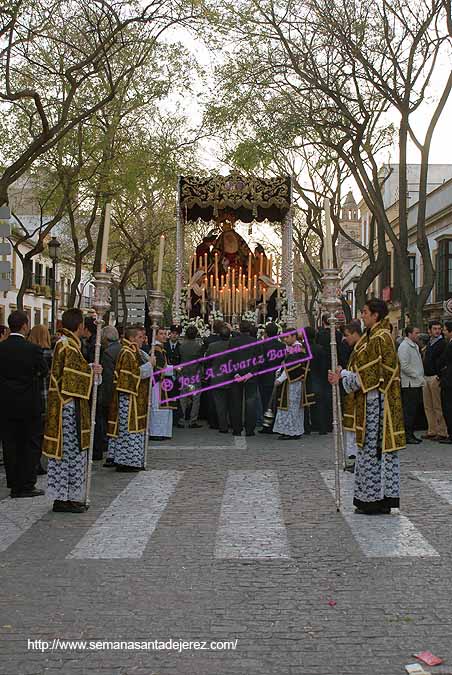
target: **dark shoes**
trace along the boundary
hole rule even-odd
[[[107,459],[103,465],[104,468],[115,468],[116,465],[114,461],[113,460],[109,460]]]
[[[386,507],[381,509],[373,511],[368,511],[362,510],[358,508],[355,508],[355,512],[356,514],[372,516],[381,515],[388,515],[392,512],[390,507]]]
[[[445,437],[447,438],[443,438],[440,440],[439,441],[440,444],[452,444],[452,439]]]
[[[191,423],[190,425],[189,423],[189,428],[192,429],[199,429],[203,427],[204,426],[197,423]]]
[[[221,430],[220,428],[219,433],[226,434],[230,433],[229,432],[229,430],[228,429],[224,430]]]
[[[288,435],[284,434],[286,435],[281,435],[279,438],[279,440],[298,440],[302,438],[302,436],[300,435],[296,435],[292,436]]]
[[[17,492],[11,491],[11,498],[29,498],[41,496],[45,495],[45,491],[40,489],[34,489],[30,490],[21,492]]]
[[[244,435],[246,435],[246,437],[250,437],[255,436],[255,432],[253,430],[252,432],[248,432]]]
[[[151,436],[148,438],[152,441],[161,441],[165,440],[165,438],[160,436]]]
[[[406,442],[408,444],[418,444],[422,443],[421,439],[416,438],[418,437],[412,436],[411,437],[407,437]]]
[[[119,472],[138,472],[144,469],[141,468],[143,467],[136,467],[124,465],[116,465],[116,471]]]
[[[53,504],[53,511],[61,513],[83,513],[88,509],[85,505],[79,502],[55,500]]]
[[[258,433],[263,434],[271,434],[273,433],[271,429],[272,428],[264,427],[258,431]]]
[[[41,464],[38,465],[37,474],[38,476],[47,475],[47,471],[43,468]]]

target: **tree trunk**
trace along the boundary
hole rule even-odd
[[[23,268],[23,275],[21,285],[17,294],[16,303],[17,309],[23,311],[24,307],[23,303],[24,299],[25,291],[31,286],[32,280],[32,259],[25,257],[22,262]]]
[[[76,301],[77,291],[81,280],[82,272],[82,261],[80,257],[76,255],[75,261],[75,265],[74,278],[71,284],[70,292],[68,300],[68,308],[74,308]]]

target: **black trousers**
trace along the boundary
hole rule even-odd
[[[449,438],[452,439],[452,388],[445,388],[441,387],[441,397],[442,409],[446,424]]]
[[[414,434],[414,431],[416,416],[423,399],[421,387],[404,387],[401,389],[405,428],[407,438],[412,438]]]
[[[256,399],[257,393],[257,383],[254,378],[245,382],[233,383],[231,387],[231,419],[234,435],[240,435],[243,428],[243,411],[245,414],[245,427],[246,433],[250,433],[254,432],[256,425],[256,412],[257,403]]]
[[[32,490],[35,486],[36,481],[37,469],[41,454],[42,430],[42,417],[38,416],[25,419],[3,419],[1,432],[7,484],[12,493],[22,493]]]
[[[106,453],[108,449],[107,424],[108,422],[108,408],[98,403],[96,411],[96,420],[93,451],[93,460],[102,460],[104,453]]]
[[[314,404],[305,408],[305,428],[307,432],[314,431],[324,434],[331,430],[329,426],[331,424],[332,426],[332,419],[330,422],[330,408],[326,409],[329,404],[328,392],[324,389],[320,389],[314,392]],[[332,406],[331,408],[331,415],[332,413]]]
[[[228,431],[230,402],[231,398],[231,390],[229,386],[224,387],[219,387],[212,391],[213,397],[213,401],[215,408],[215,412],[219,430],[224,432]]]
[[[262,404],[263,411],[264,415],[269,406],[270,401],[273,391],[273,384],[267,384],[259,382],[259,387]]]

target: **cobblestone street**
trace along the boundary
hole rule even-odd
[[[235,438],[208,430],[177,430],[170,444],[153,444],[146,473],[122,474],[95,466],[92,507],[83,515],[51,513],[47,498],[10,500],[2,477],[0,510],[1,632],[0,675],[347,675],[391,675],[404,672],[403,665],[414,662],[413,652],[429,650],[446,660],[439,672],[452,672],[452,564],[451,560],[452,470],[450,447],[427,442],[402,451],[402,509],[400,515],[369,517],[353,514],[350,494],[352,475],[343,475],[343,513],[335,511],[332,436],[311,436],[285,444],[272,437]],[[237,641],[236,649],[175,651],[113,650],[72,651],[27,649],[27,640],[55,640],[141,640]]]

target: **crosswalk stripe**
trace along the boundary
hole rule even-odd
[[[151,446],[151,451],[160,450],[166,450],[189,451],[197,451],[204,450],[208,451],[217,450],[230,450],[235,448],[231,445],[217,445],[211,446],[197,445],[199,446],[191,445],[176,445],[178,444],[171,445],[167,444],[167,445],[160,444]]]
[[[222,503],[214,555],[218,559],[249,559],[290,558],[290,550],[283,515],[277,475],[275,471],[255,470],[257,471],[232,471],[228,472]]]
[[[116,498],[97,520],[67,557],[79,559],[136,559],[140,558],[166,507],[168,502],[184,472],[182,471],[154,470],[138,474]]]
[[[445,500],[448,504],[452,505],[452,472],[442,471],[413,471],[412,474],[420,481],[425,483],[438,495]]]
[[[8,497],[0,502],[0,552],[6,551],[17,539],[29,529],[50,510],[50,502],[46,496],[18,499],[12,499]],[[41,487],[44,481],[40,480],[37,485]]]
[[[390,515],[372,517],[354,513],[353,500],[353,476],[345,473],[341,478],[342,504],[342,513],[363,553],[368,557],[438,557],[439,553],[431,546],[406,516],[394,513]],[[322,477],[332,495],[335,495],[335,477],[334,470],[321,472]]]

